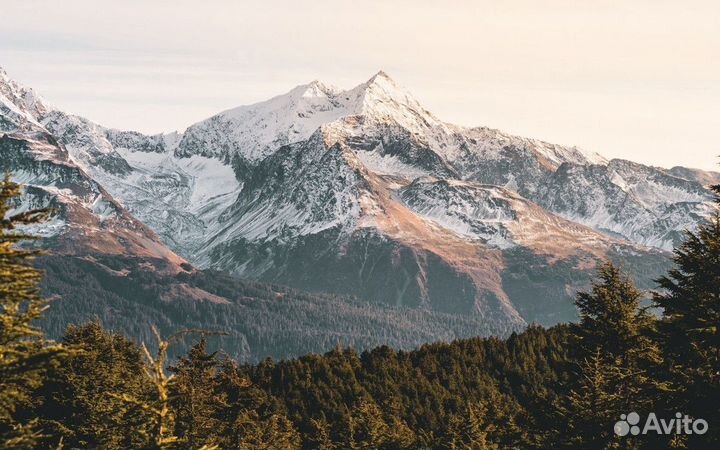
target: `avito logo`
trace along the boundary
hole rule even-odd
[[[620,436],[646,434],[653,432],[660,435],[679,434],[697,434],[701,435],[706,433],[708,429],[708,423],[703,419],[694,419],[679,412],[675,414],[675,418],[667,420],[663,418],[658,418],[654,411],[649,414],[642,428],[639,426],[640,422],[640,415],[635,412],[620,415],[620,421],[616,422],[613,429],[615,433]]]

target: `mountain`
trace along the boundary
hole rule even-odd
[[[684,179],[697,182],[704,186],[720,184],[720,172],[708,171],[701,170],[676,166],[666,171],[671,175]]]
[[[50,223],[37,230],[58,253],[69,254],[99,253],[120,255],[126,254],[166,260],[177,267],[185,261],[164,245],[153,231],[130,214],[96,181],[74,162],[61,143],[40,124],[38,119],[49,111],[44,102],[31,90],[25,89],[8,79],[5,73],[0,72],[0,109],[2,120],[0,124],[0,146],[2,150],[1,171],[13,173],[13,180],[26,186],[23,201],[14,206],[16,212],[35,207],[53,207],[54,211]]]
[[[67,150],[70,159],[141,222],[154,230],[166,245],[197,267],[227,271],[239,277],[277,283],[311,291],[357,296],[364,304],[472,317],[503,330],[517,329],[530,322],[551,323],[576,318],[570,298],[577,289],[586,286],[599,260],[612,259],[625,265],[645,288],[668,267],[668,251],[682,239],[682,230],[693,227],[715,208],[705,184],[715,175],[685,168],[661,169],[622,160],[610,160],[582,150],[514,136],[493,129],[458,127],[438,119],[383,71],[348,91],[315,81],[264,102],[228,110],[189,127],[185,132],[151,136],[109,129],[45,105],[18,85],[2,98],[10,99],[4,121],[15,121],[14,134],[39,127]]]
[[[98,320],[109,330],[117,331],[150,345],[156,343],[151,328],[156,326],[165,337],[184,329],[206,330],[225,333],[212,339],[226,352],[241,361],[256,362],[267,358],[282,359],[309,353],[327,351],[338,344],[364,350],[384,345],[410,350],[427,342],[452,340],[477,335],[505,335],[511,330],[473,316],[462,316],[412,308],[369,304],[356,298],[307,293],[285,287],[252,281],[242,281],[223,273],[190,269],[176,272],[164,266],[162,261],[126,256],[96,254],[81,256],[50,254],[39,259],[38,264],[46,272],[40,288],[51,304],[41,324],[49,337],[60,338],[68,325]],[[172,348],[176,355],[184,354],[191,339]]]
[[[200,157],[176,158],[164,154],[165,146],[172,142],[172,136],[147,137],[137,133],[106,130],[82,118],[66,115],[46,105],[38,95],[14,82],[0,69],[0,169],[25,187],[23,197],[15,203],[12,214],[33,208],[53,207],[51,219],[41,226],[24,230],[44,237],[38,243],[49,252],[37,260],[45,274],[41,287],[51,306],[42,325],[51,337],[61,337],[67,324],[100,319],[108,329],[120,330],[142,341],[153,342],[151,327],[156,326],[166,335],[184,328],[212,329],[226,333],[221,345],[227,352],[244,361],[257,361],[266,357],[283,358],[330,348],[339,343],[365,349],[388,343],[399,348],[413,348],[425,342],[476,335],[503,334],[508,330],[477,317],[460,317],[442,313],[381,305],[368,305],[353,298],[311,294],[265,283],[243,282],[219,272],[199,270],[164,244],[155,232],[137,218],[98,182],[108,183],[127,200],[133,196],[138,201],[125,203],[143,211],[149,224],[166,226],[167,233],[189,216],[191,225],[202,222],[191,214],[206,215],[223,202],[222,188],[239,189],[232,170],[215,160]],[[169,206],[189,208],[173,224]],[[211,181],[197,175],[214,172]],[[62,127],[63,133],[53,134]]]

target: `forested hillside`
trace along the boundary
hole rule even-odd
[[[237,360],[243,362],[257,362],[266,357],[289,358],[320,349],[329,349],[338,344],[360,349],[368,349],[384,344],[401,349],[411,349],[423,343],[440,339],[449,341],[459,337],[498,335],[507,336],[513,330],[490,323],[477,316],[464,316],[401,306],[397,307],[363,302],[350,297],[305,292],[261,282],[243,281],[220,272],[194,270],[164,273],[160,270],[145,270],[146,260],[114,255],[72,256],[44,255],[38,259],[38,265],[45,273],[41,285],[43,295],[52,301],[41,325],[51,338],[61,338],[67,325],[99,320],[108,328],[154,346],[152,327],[157,327],[164,336],[184,328],[212,330],[223,334],[212,339],[212,343]],[[171,348],[171,354],[176,355],[189,349],[185,340]],[[150,262],[151,267],[162,267],[161,259]]]
[[[446,449],[555,448],[717,448],[720,443],[720,331],[720,212],[702,225],[675,250],[675,266],[659,282],[652,302],[664,312],[659,318],[641,307],[642,293],[621,269],[609,263],[601,267],[590,290],[575,297],[581,321],[546,329],[535,325],[506,339],[476,338],[424,345],[412,351],[397,351],[385,346],[360,353],[341,345],[324,355],[312,354],[284,361],[263,360],[257,364],[240,364],[211,347],[205,332],[176,330],[179,334],[159,333],[151,351],[122,335],[104,329],[96,322],[68,327],[59,343],[49,342],[37,328],[47,302],[38,295],[39,273],[30,265],[34,254],[13,245],[27,236],[17,234],[17,226],[43,220],[43,211],[31,211],[10,218],[5,201],[18,193],[18,186],[6,180],[0,189],[0,282],[0,448],[214,449]],[[631,412],[673,419],[677,413],[708,423],[704,433],[636,433],[627,427]],[[168,349],[195,335],[196,344],[181,358],[168,360]]]

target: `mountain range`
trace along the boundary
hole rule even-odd
[[[645,289],[668,268],[670,250],[714,208],[708,185],[720,182],[720,173],[680,167],[664,169],[516,136],[485,127],[467,128],[446,123],[427,111],[414,96],[383,72],[347,91],[313,81],[267,101],[222,112],[180,132],[154,135],[111,129],[55,108],[0,70],[0,166],[28,187],[17,209],[41,206],[57,208],[51,221],[37,230],[54,257],[77,262],[75,275],[104,273],[114,277],[113,286],[134,271],[155,273],[163,281],[155,296],[165,301],[207,305],[239,304],[228,285],[251,282],[274,294],[262,296],[263,308],[274,308],[289,287],[311,293],[297,293],[316,317],[339,317],[306,325],[301,332],[331,336],[300,349],[277,351],[267,340],[242,353],[255,358],[263,352],[284,356],[332,342],[359,317],[376,317],[378,322],[344,338],[360,345],[385,343],[388,328],[403,322],[413,339],[393,338],[396,346],[415,346],[423,339],[450,339],[465,335],[510,332],[535,321],[547,325],[576,318],[572,297],[577,290],[586,287],[599,262],[610,259],[625,266]],[[63,275],[54,269],[48,292],[69,303],[70,292],[59,289]],[[126,303],[114,316],[121,317],[133,308],[129,291],[122,287]],[[359,338],[365,333],[376,333],[378,339]],[[207,326],[199,316],[193,325]]]

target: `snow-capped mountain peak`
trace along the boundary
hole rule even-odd
[[[37,118],[39,115],[43,114],[49,109],[46,105],[45,101],[32,89],[25,87],[11,78],[4,69],[0,66],[0,131],[11,131],[18,128],[25,128],[29,124],[38,125]]]
[[[0,139],[1,161],[43,192],[39,200],[72,202],[62,225],[79,237],[89,229],[117,232],[119,240],[102,241],[97,247],[117,251],[126,231],[148,226],[160,235],[165,243],[195,264],[314,290],[347,293],[374,301],[421,306],[446,312],[472,313],[510,324],[541,318],[554,321],[558,310],[551,307],[545,316],[525,307],[536,301],[536,276],[525,277],[526,270],[550,270],[548,298],[569,298],[573,287],[564,272],[587,273],[598,259],[629,256],[654,267],[681,238],[682,230],[692,227],[715,209],[710,192],[699,182],[712,180],[715,175],[678,169],[668,171],[623,161],[608,161],[577,149],[512,135],[484,127],[468,128],[439,121],[408,91],[382,71],[352,89],[341,90],[315,80],[266,101],[227,110],[188,128],[185,132],[150,136],[135,132],[108,129],[83,118],[46,107],[33,92],[9,80],[4,72],[0,78],[0,129],[9,135]],[[139,253],[148,254],[156,242],[149,230],[136,240]],[[67,186],[75,187],[77,196],[64,195]],[[135,223],[128,211],[143,221]],[[47,140],[33,139],[33,132]]]
[[[378,103],[390,103],[397,107],[419,106],[419,102],[415,98],[408,90],[402,87],[391,78],[388,74],[383,71],[379,71],[366,82],[359,85],[350,91],[360,91],[363,95],[363,106],[371,108]]]
[[[421,105],[419,101],[406,89],[398,85],[385,71],[380,71],[364,83],[349,92],[361,93],[361,102],[356,107],[356,114],[367,116],[381,120],[390,120],[414,132],[419,132],[428,127],[442,126],[443,124]]]
[[[325,84],[318,80],[314,80],[307,84],[296,87],[293,91],[298,91],[302,93],[301,96],[303,98],[330,98],[336,95],[337,89],[333,87],[325,85]]]
[[[200,154],[226,160],[239,156],[252,163],[260,161],[283,145],[305,140],[320,127],[348,117],[362,116],[377,123],[395,123],[415,133],[424,133],[426,129],[444,125],[416,101],[409,91],[401,87],[381,70],[367,81],[349,90],[341,90],[318,81],[298,86],[286,93],[262,102],[230,109],[188,128],[177,150],[179,155]]]
[[[284,94],[272,98],[266,101],[227,110],[189,127],[184,134],[176,151],[179,156],[202,155],[228,161],[237,155],[249,161],[254,162],[261,160],[280,146],[306,139],[322,124],[336,119],[342,114],[339,110],[341,106],[337,99],[337,90],[317,81],[295,87]]]

